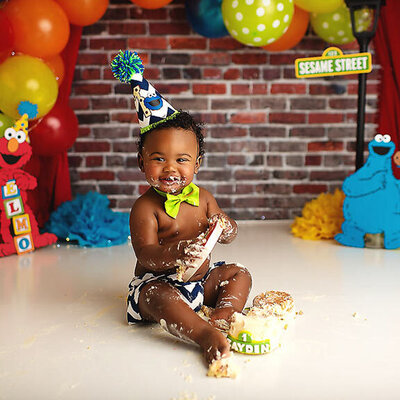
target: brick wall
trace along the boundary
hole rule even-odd
[[[319,56],[328,45],[309,31],[297,47],[284,52],[272,53],[262,49],[243,46],[231,38],[208,39],[195,34],[186,20],[183,0],[175,0],[169,5],[159,10],[142,10],[127,0],[112,0],[104,17],[97,23],[84,29],[70,103],[78,115],[80,126],[79,138],[69,153],[71,177],[74,193],[84,193],[92,189],[107,195],[114,209],[128,211],[134,200],[148,187],[137,166],[136,151],[137,121],[129,85],[120,83],[113,78],[108,63],[120,49],[135,49],[141,56],[145,65],[145,77],[177,108],[188,110],[206,123],[206,156],[196,182],[209,189],[228,213],[238,219],[280,219],[291,218],[300,213],[304,203],[322,192],[333,191],[354,168],[354,156],[358,83],[356,75],[298,80],[294,77],[294,60],[300,57]],[[374,136],[379,75],[375,60],[375,69],[368,77],[366,120],[366,139]],[[353,45],[347,48],[357,52],[358,46]]]

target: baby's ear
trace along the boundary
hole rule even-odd
[[[144,168],[143,157],[141,153],[138,153],[137,156],[137,160],[139,168],[142,172],[144,172]]]
[[[203,159],[202,156],[199,156],[196,161],[195,168],[195,174],[197,174],[201,165]]]

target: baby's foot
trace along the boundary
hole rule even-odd
[[[206,360],[209,365],[212,361],[227,357],[230,353],[230,346],[225,336],[220,332],[214,328],[210,326],[210,329],[206,329],[202,334],[198,342],[203,351]]]

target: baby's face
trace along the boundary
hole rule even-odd
[[[198,156],[198,146],[196,136],[193,132],[175,128],[169,128],[150,132],[144,143],[141,160],[141,170],[145,173],[146,179],[150,185],[166,193],[179,193],[181,190],[192,182],[194,175],[198,170],[200,163]]]

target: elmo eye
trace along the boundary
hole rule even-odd
[[[21,144],[21,143],[25,142],[26,138],[26,136],[25,132],[21,131],[18,131],[16,136],[17,142]]]
[[[383,141],[384,143],[388,143],[392,140],[391,139],[390,135],[387,135],[387,134],[383,136]]]
[[[16,133],[15,130],[12,128],[8,128],[5,130],[4,137],[8,140],[10,140],[13,136],[14,138]]]
[[[383,140],[383,135],[379,134],[377,134],[374,139],[376,142],[381,143]]]

